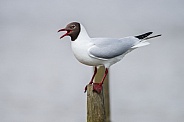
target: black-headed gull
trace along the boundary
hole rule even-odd
[[[112,65],[121,60],[126,54],[135,49],[149,44],[149,42],[147,42],[148,39],[160,36],[162,35],[151,36],[153,37],[147,37],[153,33],[151,32],[147,32],[147,33],[136,36],[132,36],[121,38],[90,38],[83,25],[77,22],[72,22],[67,25],[64,29],[60,29],[58,32],[62,31],[66,31],[66,33],[60,37],[60,39],[66,36],[70,36],[71,38],[71,46],[74,54],[78,61],[86,65],[93,66],[95,67],[94,73],[89,83],[94,85],[93,86],[94,91],[98,92],[99,93],[101,92],[103,83],[108,73],[108,68]],[[93,80],[97,72],[97,68],[100,66],[104,66],[105,68],[105,72],[101,82],[99,84],[93,84],[93,82]],[[85,89],[85,93],[87,89],[87,87],[86,86]]]

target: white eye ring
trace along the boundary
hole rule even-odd
[[[75,25],[71,25],[71,27],[73,30],[76,26]]]

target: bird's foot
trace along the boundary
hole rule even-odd
[[[93,91],[98,93],[102,93],[101,92],[103,88],[101,83],[93,83]]]
[[[93,91],[99,93],[101,93],[102,89],[103,88],[101,83],[93,83]],[[87,89],[87,86],[90,84],[86,85],[84,89],[84,93],[86,93]]]
[[[88,86],[87,84],[84,89],[84,93],[86,93],[87,89],[87,85]]]

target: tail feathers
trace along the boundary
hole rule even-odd
[[[145,42],[145,40],[143,43],[143,41],[141,42],[131,48],[136,48],[148,45],[151,44],[149,42]]]
[[[153,36],[147,37],[153,33],[151,32],[149,32],[141,35],[135,36],[137,38],[141,40],[138,44],[135,45],[131,48],[136,48],[148,45],[151,43],[147,42],[147,40],[153,38],[161,36],[161,34]]]

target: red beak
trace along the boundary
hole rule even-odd
[[[73,30],[65,29],[66,28],[58,30],[58,32],[63,31],[67,31],[65,34],[60,37],[60,39],[66,36],[69,36],[69,33]]]

